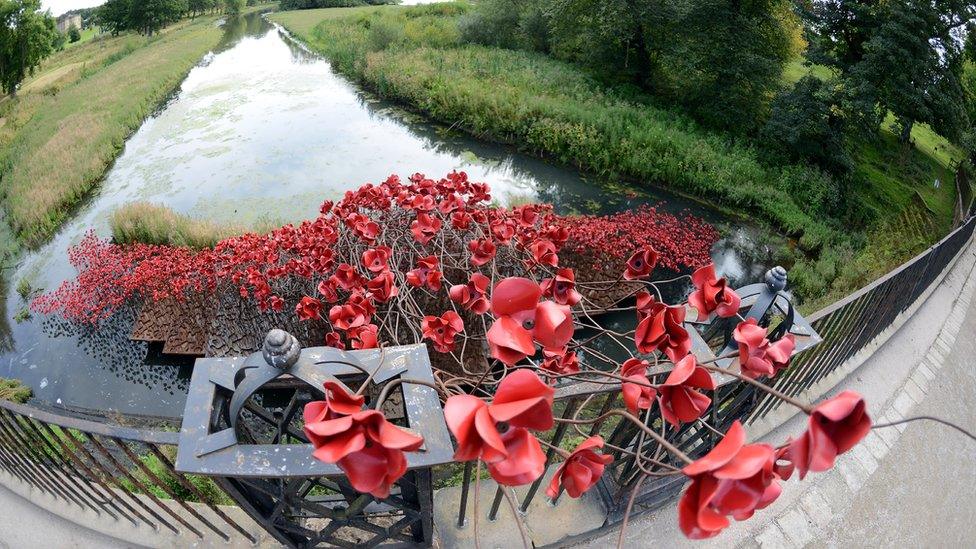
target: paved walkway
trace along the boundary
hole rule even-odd
[[[0,547],[14,549],[34,547],[49,549],[88,548],[112,549],[140,546],[136,545],[128,545],[115,539],[77,525],[34,504],[4,487],[0,487]]]
[[[862,444],[840,458],[832,471],[786,482],[781,499],[746,522],[734,524],[715,539],[697,542],[686,541],[677,528],[674,504],[634,520],[625,534],[624,547],[647,547],[659,544],[669,547],[976,547],[976,442],[949,428],[932,422],[914,422],[906,425],[876,430]],[[976,244],[971,244],[941,285],[893,337],[827,396],[849,388],[865,394],[872,417],[878,423],[919,415],[931,415],[952,421],[976,433],[976,302]],[[797,416],[762,438],[775,444],[803,430],[806,417]],[[616,545],[619,531],[613,531],[585,545],[600,548]]]

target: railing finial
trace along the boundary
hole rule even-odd
[[[785,289],[787,282],[787,271],[781,266],[775,266],[767,271],[765,274],[765,282],[772,291],[778,292]]]
[[[287,369],[296,363],[300,355],[301,350],[301,346],[295,337],[283,330],[279,329],[272,329],[266,336],[262,348],[262,353],[265,360],[269,365],[279,369]]]

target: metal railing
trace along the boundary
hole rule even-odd
[[[211,535],[227,543],[235,537],[254,544],[258,539],[250,524],[234,518],[214,500],[231,501],[221,488],[205,479],[175,471],[173,463],[179,432],[133,428],[59,415],[32,407],[0,400],[0,469],[26,484],[68,504],[137,527],[146,526],[157,531],[165,530],[174,535],[185,535],[202,540]]]
[[[256,543],[258,524],[232,516],[214,500],[230,497],[219,484],[176,471],[172,462],[178,440],[177,432],[124,427],[59,415],[28,406],[0,401],[0,469],[52,497],[112,519],[200,538],[213,535],[228,542],[233,537]],[[773,380],[772,386],[789,395],[798,395],[822,382],[878,338],[887,336],[928,291],[940,282],[946,270],[973,236],[976,218],[970,217],[964,224],[923,253],[873,283],[808,318],[824,342],[795,357],[790,367]],[[606,509],[606,524],[612,524],[622,519],[629,495],[638,482],[642,487],[634,503],[634,512],[655,508],[673,499],[684,483],[683,477],[645,477],[631,455],[612,451],[616,457],[597,487]],[[718,386],[712,395],[709,425],[722,432],[736,420],[754,422],[768,415],[781,403],[749,385],[731,379]],[[596,417],[623,404],[617,386],[581,383],[558,388],[556,412],[566,418],[580,410],[584,417]],[[638,449],[647,444],[656,444],[625,420],[609,419],[578,432],[562,423],[544,436],[552,446],[570,445],[574,437],[601,434],[611,448]],[[669,441],[692,458],[705,454],[719,440],[716,431],[695,422],[667,431]],[[441,528],[462,527],[470,517],[470,488],[475,480],[470,462],[465,466],[456,523]],[[522,492],[518,505],[524,514],[538,495],[546,474]],[[486,517],[493,520],[498,514],[503,492],[498,489]],[[648,425],[660,425],[660,412],[650,412]],[[653,383],[661,383],[667,371],[651,375]],[[546,457],[550,462],[556,453],[550,449]]]
[[[807,319],[823,340],[822,344],[814,346],[795,356],[789,368],[767,383],[790,396],[796,396],[815,387],[870,344],[877,344],[880,336],[888,335],[907,311],[917,304],[926,292],[940,282],[946,270],[971,239],[976,225],[976,218],[970,217],[964,224],[927,250],[868,286],[817,312]],[[598,487],[607,512],[606,522],[612,524],[622,519],[632,490],[640,482],[640,492],[634,500],[634,512],[653,509],[671,500],[684,485],[684,476],[645,477],[632,456],[611,448],[635,451],[646,445],[656,445],[628,421],[621,418],[591,426],[587,432],[571,433],[582,436],[603,435],[614,461],[608,467]],[[736,420],[752,424],[780,407],[783,401],[758,390],[753,386],[733,379],[720,384],[712,394],[709,423],[715,430],[724,432]],[[587,417],[597,417],[612,409],[623,407],[618,386],[580,383],[557,389],[556,398],[565,417],[584,406],[588,412]],[[667,440],[691,458],[697,458],[708,452],[718,440],[715,431],[695,422],[665,432]],[[470,464],[465,470],[456,527],[463,527],[468,514],[469,493],[472,474]],[[545,475],[529,487],[520,500],[520,509],[524,514],[536,496]],[[563,445],[569,432],[563,423],[544,437],[553,446]],[[489,520],[497,518],[503,494],[499,488],[486,515]],[[653,407],[647,418],[647,425],[661,425],[660,407]],[[661,383],[667,371],[653,376],[652,383]],[[551,448],[547,454],[547,464],[552,459],[555,452]]]

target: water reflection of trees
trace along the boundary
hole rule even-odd
[[[149,344],[128,339],[136,316],[136,310],[130,307],[122,310],[96,326],[68,321],[58,316],[51,316],[44,320],[42,330],[45,336],[52,338],[74,338],[79,349],[91,359],[91,364],[115,375],[122,380],[144,386],[154,391],[162,391],[171,395],[184,394],[189,386],[189,368],[186,360],[165,358],[156,353],[150,353]]]

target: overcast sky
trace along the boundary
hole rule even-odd
[[[42,0],[42,5],[43,9],[50,9],[52,15],[57,16],[67,11],[74,9],[96,6],[102,4],[106,0]]]

